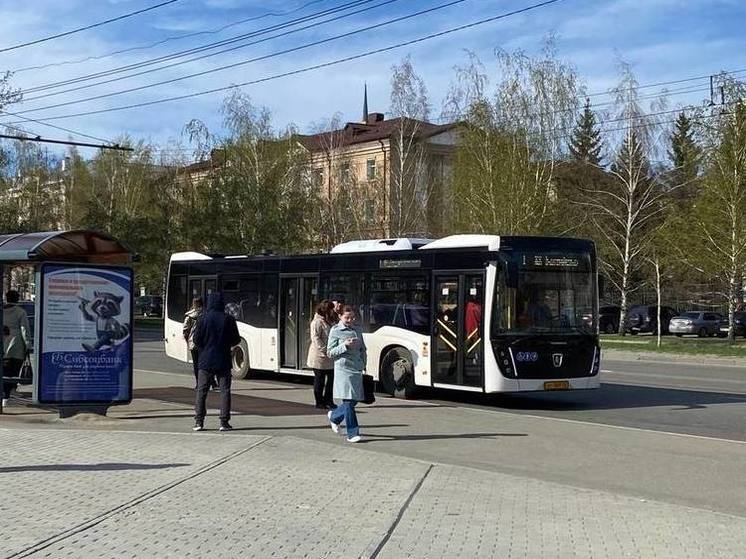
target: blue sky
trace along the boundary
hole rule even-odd
[[[464,62],[466,49],[477,52],[494,80],[498,78],[492,62],[495,47],[537,53],[547,33],[556,32],[559,57],[575,65],[590,92],[605,91],[614,83],[619,58],[629,62],[643,84],[746,68],[746,2],[735,0],[563,0],[540,9],[413,46],[308,73],[245,87],[255,104],[268,106],[278,127],[293,123],[302,131],[309,131],[313,123],[340,111],[345,120],[360,119],[363,83],[368,83],[370,111],[388,110],[390,67],[408,54],[427,84],[434,116],[438,115],[456,65]],[[344,4],[351,0],[181,0],[162,8],[112,24],[40,44],[0,53],[0,72],[53,63],[57,66],[15,72],[11,84],[24,89],[144,61],[273,25]],[[410,39],[531,5],[538,0],[467,0],[458,5],[343,40],[208,75],[106,99],[25,114],[35,119],[119,106],[225,86],[293,70]],[[388,5],[312,29],[217,56],[109,84],[6,107],[15,112],[140,86],[253,58],[445,3],[448,0],[398,0]],[[162,144],[180,137],[184,124],[194,118],[202,120],[214,131],[220,131],[220,105],[224,94],[216,94],[138,109],[52,121],[56,124],[103,138],[115,138],[124,134]],[[0,49],[153,5],[158,0],[0,0]],[[261,17],[216,33],[166,42],[155,47],[76,64],[59,63],[144,45],[182,34],[210,30],[252,17]],[[705,91],[670,96],[669,105],[700,101]],[[29,123],[27,129],[50,137],[67,137],[66,133]],[[706,80],[683,85],[707,87]],[[18,121],[3,114],[0,122]],[[385,1],[375,0],[356,9]],[[294,11],[287,15],[266,15]]]

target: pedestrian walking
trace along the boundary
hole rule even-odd
[[[337,316],[337,323],[341,315],[345,306],[345,302],[343,298],[337,297],[332,301],[334,310]]]
[[[194,431],[201,431],[204,427],[204,420],[206,413],[206,399],[209,386],[216,378],[220,388],[220,431],[232,430],[230,423],[231,393],[230,395],[232,350],[241,342],[235,319],[226,313],[222,294],[218,292],[209,295],[206,311],[196,325],[194,335],[194,343],[198,351],[198,378],[196,394]]]
[[[336,409],[332,394],[334,375],[334,362],[327,354],[327,348],[330,329],[337,323],[337,315],[334,310],[334,304],[328,300],[322,300],[317,306],[314,317],[310,325],[310,343],[306,365],[314,370],[314,388],[315,408],[320,409]]]
[[[183,334],[192,358],[193,370],[195,381],[195,391],[198,383],[199,357],[199,351],[194,342],[194,335],[197,323],[203,315],[204,309],[203,299],[200,296],[192,299],[192,305],[189,311],[185,315],[183,326]],[[218,387],[216,380],[214,378],[210,388],[215,389]]]
[[[334,410],[327,412],[332,431],[338,434],[340,424],[344,422],[347,430],[347,442],[356,443],[360,441],[359,426],[355,410],[356,402],[364,400],[363,385],[363,373],[366,368],[367,356],[367,350],[360,328],[355,325],[356,314],[353,308],[345,305],[342,310],[339,323],[332,327],[329,334],[327,353],[334,361],[334,379],[333,392],[334,398],[342,400],[341,405]]]
[[[29,351],[29,335],[30,329],[26,311],[18,305],[20,297],[18,292],[14,290],[8,290],[5,297],[6,302],[3,308],[3,332],[4,354],[3,361],[4,377],[19,377],[20,371]],[[17,381],[3,381],[2,406],[7,405],[11,392],[17,388]]]

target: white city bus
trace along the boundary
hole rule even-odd
[[[289,256],[211,256],[193,252],[175,253],[170,260],[165,318],[166,354],[186,362],[190,358],[182,332],[182,320],[192,298],[222,291],[228,312],[236,318],[242,341],[234,356],[233,376],[245,379],[258,370],[280,373],[313,374],[305,365],[309,344],[309,326],[316,305],[321,299],[339,300],[356,307],[368,350],[367,368],[385,392],[400,396],[412,395],[418,386],[485,392],[587,389],[599,387],[598,301],[596,253],[592,241],[564,238],[473,235],[456,235],[437,240],[395,239],[350,242],[337,246],[328,254]]]

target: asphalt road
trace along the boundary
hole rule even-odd
[[[374,406],[361,406],[360,416],[365,449],[438,463],[453,464],[612,493],[746,517],[746,490],[743,481],[746,464],[746,372],[742,367],[678,362],[668,358],[645,362],[609,357],[602,362],[603,386],[593,391],[489,395],[426,389],[418,400],[406,401],[380,397]],[[334,439],[322,414],[313,409],[310,378],[268,374],[234,383],[234,427],[252,434],[290,435],[327,442]],[[191,366],[166,358],[157,334],[138,334],[135,355],[137,397],[150,398],[155,410],[123,417],[117,429],[178,431],[190,429],[192,389]]]
[[[612,356],[602,360],[602,388],[591,391],[484,395],[424,388],[418,401],[450,406],[456,405],[486,412],[497,411],[625,427],[739,441],[746,441],[746,392],[746,367],[677,361],[663,356],[654,360],[621,360]],[[190,366],[166,357],[156,332],[142,331],[138,335],[135,352],[135,367],[139,369],[191,374]],[[311,384],[310,379],[303,377],[276,376],[268,374],[258,377],[263,380],[291,381]]]

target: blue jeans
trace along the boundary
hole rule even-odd
[[[332,411],[330,417],[331,421],[339,425],[344,422],[346,426],[347,436],[349,438],[359,435],[359,427],[355,409],[357,401],[353,400],[343,400],[342,404]]]

